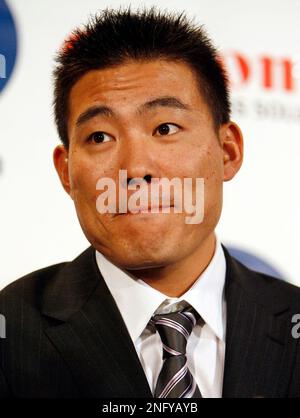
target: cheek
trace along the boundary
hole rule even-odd
[[[222,159],[222,155],[221,151],[217,150],[208,150],[207,153],[207,157],[205,160],[206,164],[204,166],[204,176],[206,181],[214,183],[221,184],[222,182],[223,164]]]
[[[206,190],[206,195],[211,197],[215,201],[219,200],[220,194],[222,193],[223,179],[223,170],[222,155],[221,151],[217,150],[207,150],[207,157],[203,169],[203,176],[205,180]]]
[[[204,179],[204,202],[206,210],[206,214],[210,213],[212,214],[218,207],[222,199],[223,175],[222,151],[220,147],[212,145],[213,146],[199,147],[192,152],[192,156],[189,160],[189,166],[187,171],[191,177]]]
[[[173,173],[177,176],[195,178],[197,177],[204,178],[206,182],[210,182],[214,180],[218,180],[222,179],[222,170],[223,166],[222,159],[222,151],[218,144],[211,144],[213,145],[206,144],[200,145],[198,140],[198,143],[180,151],[180,153],[175,152],[169,160],[169,163],[172,168]],[[178,164],[173,164],[175,160]]]
[[[93,203],[96,199],[97,194],[96,185],[98,180],[103,174],[100,169],[101,166],[93,163],[84,159],[84,158],[77,159],[79,160],[74,159],[70,167],[70,184],[71,188],[72,196],[75,202],[80,201],[84,198],[88,204]]]

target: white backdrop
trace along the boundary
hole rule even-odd
[[[222,53],[231,73],[234,110],[233,119],[239,123],[244,133],[245,145],[245,159],[243,167],[235,179],[224,186],[224,209],[217,231],[222,241],[263,258],[280,271],[290,282],[300,285],[299,241],[300,225],[300,189],[299,185],[300,157],[300,2],[296,0],[251,0],[215,0],[153,1],[131,1],[132,5],[157,5],[163,8],[184,10],[204,25]],[[53,120],[51,75],[54,54],[71,29],[85,21],[90,14],[108,5],[116,6],[129,4],[121,0],[108,2],[100,0],[7,0],[13,14],[18,33],[18,58],[12,77],[0,96],[0,159],[2,163],[0,178],[0,288],[27,272],[58,262],[72,259],[89,245],[80,229],[72,203],[60,186],[52,162],[52,151],[58,140]]]

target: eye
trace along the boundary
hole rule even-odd
[[[162,136],[171,135],[179,131],[179,127],[177,125],[170,123],[164,123],[160,125],[156,128],[155,133],[157,132],[158,134]]]
[[[101,131],[97,131],[97,132],[92,133],[87,139],[88,142],[92,142],[96,144],[97,144],[110,141],[112,139],[111,135],[110,135],[106,133]]]

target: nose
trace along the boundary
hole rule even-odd
[[[119,169],[127,170],[127,186],[129,182],[134,183],[134,179],[141,178],[147,181],[147,183],[151,183],[152,178],[159,177],[157,162],[157,157],[158,157],[150,138],[146,138],[140,135],[130,135],[120,141],[120,156]]]

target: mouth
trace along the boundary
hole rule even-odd
[[[130,215],[149,214],[153,214],[170,213],[170,209],[175,206],[173,205],[162,205],[158,206],[152,206],[140,207],[137,209],[129,211],[122,213],[117,213],[116,216],[121,215]]]

